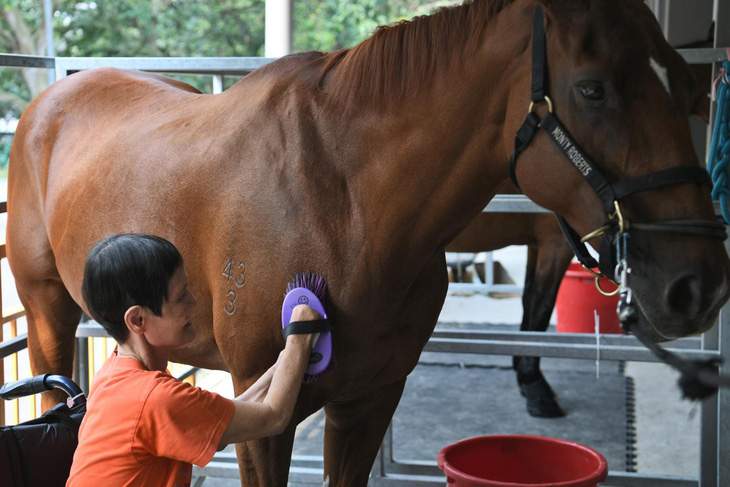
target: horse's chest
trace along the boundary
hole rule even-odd
[[[370,313],[361,309],[359,316],[352,324],[354,329],[347,331],[348,337],[347,350],[342,361],[351,365],[358,375],[353,380],[376,384],[392,382],[408,375],[416,365],[421,353],[433,331],[442,307],[448,284],[445,275],[445,261],[441,255],[430,262],[413,285],[398,298],[387,292],[379,295],[377,299],[370,301],[368,306]],[[352,334],[358,330],[362,331],[359,336]],[[342,323],[342,327],[348,327],[347,323]]]

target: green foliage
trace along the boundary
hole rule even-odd
[[[43,0],[0,0],[0,7],[3,11],[14,10],[21,12],[23,20],[27,23],[31,31],[38,31],[43,29]],[[5,32],[10,28],[4,16],[0,16],[0,29]],[[7,50],[7,40],[3,39],[0,43],[1,52],[15,52]]]
[[[371,35],[379,25],[384,25],[413,16],[425,1],[413,0],[388,1],[382,0],[359,0],[355,2],[348,0],[326,0],[322,1],[294,1],[293,24],[293,51],[314,50],[330,51],[354,46]]]
[[[12,137],[7,135],[0,135],[0,171],[7,169],[8,166],[10,150],[12,141]]]
[[[202,2],[195,0],[154,0],[143,2],[136,0],[122,0],[81,3],[69,0],[56,1],[56,34],[60,39],[57,50],[60,56],[123,56],[127,57],[158,56],[192,57],[258,56],[263,54],[264,32],[264,0],[224,0],[213,2]]]
[[[7,68],[0,68],[0,117],[13,118],[18,118],[27,105],[31,98],[28,86],[23,78],[19,69]]]

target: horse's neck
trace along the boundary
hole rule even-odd
[[[368,116],[360,123],[349,124],[361,140],[362,202],[371,243],[393,249],[395,253],[428,256],[451,240],[475,217],[494,195],[498,185],[508,178],[508,156],[513,137],[512,127],[505,127],[510,92],[515,84],[524,85],[525,103],[529,101],[529,76],[525,77],[527,63],[513,62],[516,56],[527,58],[522,40],[505,41],[501,29],[494,29],[479,57],[461,68],[461,72],[438,73],[430,92],[410,99],[396,109]]]

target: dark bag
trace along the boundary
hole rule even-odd
[[[38,386],[48,391],[58,386],[73,395],[74,404],[71,408],[65,404],[59,404],[36,419],[12,426],[0,427],[0,478],[3,484],[8,480],[13,487],[64,487],[69,475],[74,453],[78,443],[78,431],[86,410],[85,398],[77,386],[64,377],[64,388],[54,383],[53,376],[47,375],[4,385],[0,392],[0,398],[9,399],[40,392]],[[67,390],[69,382],[77,388]],[[28,385],[34,379],[36,384]]]

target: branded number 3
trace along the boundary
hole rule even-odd
[[[222,275],[225,277],[229,284],[232,280],[236,287],[241,288],[245,285],[246,279],[245,273],[246,271],[246,264],[240,260],[237,264],[234,264],[234,259],[230,258],[227,262],[223,269]],[[235,304],[237,296],[235,290],[229,289],[227,293],[228,300],[224,304],[224,309],[228,315],[233,315],[235,311]]]

